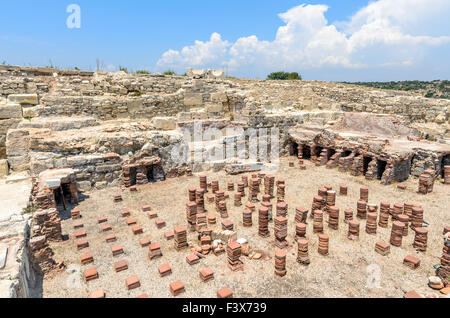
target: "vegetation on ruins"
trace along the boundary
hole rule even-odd
[[[168,70],[163,73],[165,75],[176,75],[176,73],[175,72],[171,70]]]
[[[145,70],[138,70],[137,69],[136,74],[150,74],[150,72]]]
[[[290,72],[279,71],[281,72],[274,72],[270,73],[267,77],[267,80],[302,80],[302,77],[296,72],[288,73]]]
[[[119,71],[124,71],[122,72],[128,73],[128,69],[125,67],[119,66]]]
[[[356,85],[380,89],[396,90],[407,91],[413,91],[417,92],[421,94],[427,98],[433,98],[450,99],[450,81],[446,80],[422,81],[416,81],[401,81],[397,82],[393,81],[389,82],[344,82],[342,83]]]

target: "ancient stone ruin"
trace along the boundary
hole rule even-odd
[[[106,287],[107,267],[124,276],[126,291],[143,297],[148,294],[163,296],[194,295],[195,283],[176,275],[201,263],[194,276],[205,285],[222,278],[214,273],[236,273],[255,261],[266,262],[277,279],[292,279],[303,266],[312,268],[324,258],[333,258],[336,244],[354,246],[359,239],[374,247],[357,253],[376,253],[385,259],[393,248],[409,248],[401,260],[392,261],[418,270],[436,260],[428,254],[409,255],[415,251],[442,250],[442,228],[447,229],[440,269],[437,274],[444,290],[448,284],[448,214],[435,216],[431,200],[443,211],[448,206],[450,177],[450,149],[448,130],[450,122],[450,100],[424,98],[411,92],[381,91],[344,84],[309,81],[273,81],[228,79],[222,71],[189,69],[185,76],[150,74],[105,73],[2,65],[0,69],[0,174],[8,185],[30,184],[28,190],[15,192],[23,198],[22,208],[0,220],[0,272],[2,276],[2,297],[52,296],[50,285],[71,265],[81,266],[79,275],[90,294],[72,290],[58,296],[107,297],[113,292],[124,297],[118,287]],[[151,292],[146,270],[140,269],[141,263],[155,264],[159,279],[169,279],[164,290]],[[213,290],[211,295],[201,288],[197,296],[214,297],[248,296],[236,284]],[[175,268],[173,258],[186,259],[185,268]],[[437,290],[441,285],[434,277],[430,282]]]

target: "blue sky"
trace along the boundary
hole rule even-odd
[[[297,71],[306,79],[349,81],[366,80],[449,79],[450,69],[450,24],[444,17],[450,14],[450,0],[380,0],[376,1],[344,0],[299,1],[295,0],[230,0],[154,1],[58,0],[34,1],[17,0],[2,3],[3,16],[0,20],[0,62],[22,65],[47,65],[51,63],[58,67],[78,67],[84,69],[96,69],[96,59],[100,59],[104,68],[113,71],[120,65],[132,70],[145,69],[153,72],[173,69],[181,74],[187,67],[200,68],[222,68],[229,74],[242,77],[262,78],[270,72],[278,70]],[[81,29],[67,29],[67,6],[72,3],[81,6]]]

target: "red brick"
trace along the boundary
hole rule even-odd
[[[137,223],[135,219],[128,219],[126,222],[128,226],[135,225]]]
[[[86,231],[84,230],[79,231],[75,232],[75,237],[78,238],[86,237],[87,235]]]
[[[172,231],[168,231],[170,232],[166,232],[164,235],[166,239],[166,240],[170,240],[174,238],[174,232]]]
[[[76,229],[83,228],[84,226],[83,222],[79,221],[75,222],[73,225],[75,230]]]
[[[129,210],[125,210],[121,212],[121,216],[123,217],[127,217],[130,216],[130,211]]]
[[[136,186],[132,186],[129,188],[130,192],[136,192],[137,191],[137,187]]]
[[[84,254],[80,256],[80,260],[81,264],[85,265],[86,264],[92,263],[94,261],[93,257],[91,253],[87,253],[85,254]]]
[[[220,298],[233,298],[233,294],[231,290],[229,288],[225,287],[217,291],[217,297]]]
[[[149,237],[145,237],[147,238],[143,238],[139,240],[139,242],[141,246],[142,247],[146,247],[150,245],[151,243],[151,241]]]
[[[148,212],[147,215],[149,219],[153,219],[158,217],[158,215],[156,211],[150,211],[152,212]]]
[[[132,232],[134,233],[134,235],[142,234],[143,233],[143,229],[142,226],[135,226],[132,228]]]
[[[123,253],[123,249],[121,245],[116,245],[112,247],[111,248],[111,249],[113,256],[119,255]]]
[[[108,225],[103,225],[101,228],[102,231],[105,232],[111,231],[112,229],[111,225],[107,224]]]
[[[86,281],[88,281],[93,280],[98,278],[98,273],[96,268],[94,267],[89,269],[88,269],[84,271],[84,277]]]
[[[114,263],[114,268],[116,272],[120,272],[128,269],[128,266],[126,260],[122,260]]]
[[[90,293],[89,298],[105,298],[105,291],[103,289],[99,289],[99,290],[94,291]]]
[[[208,267],[199,271],[200,277],[204,282],[208,281],[214,278],[214,272]]]
[[[154,243],[149,246],[149,250],[152,250],[150,251],[160,249],[160,244],[158,243]]]
[[[151,206],[147,205],[143,205],[145,206],[141,206],[143,207],[141,208],[143,212],[148,212],[152,210]]]
[[[165,264],[160,266],[159,265],[158,269],[160,276],[163,277],[171,274],[172,273],[171,268],[169,264]]]
[[[89,244],[87,240],[86,239],[82,239],[82,240],[77,241],[77,249],[79,250],[89,247]]]
[[[411,255],[407,255],[404,260],[404,264],[414,269],[418,267],[419,267],[420,263],[420,259],[417,258]]]
[[[410,291],[404,294],[403,298],[424,298],[421,295],[416,292],[417,291],[411,290],[413,291]]]
[[[164,220],[160,219],[159,219],[155,221],[155,223],[158,229],[160,229],[164,227],[165,227],[166,224]]]
[[[106,242],[109,243],[116,242],[117,240],[116,235],[114,234],[108,234],[106,237]]]
[[[72,219],[77,219],[81,218],[80,210],[76,209],[75,209],[71,211],[71,215]]]
[[[176,296],[184,292],[185,291],[184,286],[184,285],[181,281],[177,281],[170,284],[170,290],[173,296]]]
[[[186,258],[187,263],[191,265],[193,265],[199,262],[200,260],[200,259],[197,255],[193,254],[189,254]]]
[[[145,293],[141,295],[135,298],[149,298],[148,294]]]
[[[128,290],[134,289],[140,287],[140,282],[138,277],[136,276],[131,276],[126,279],[126,286]]]
[[[108,220],[106,216],[101,216],[103,217],[98,218],[98,222],[99,224],[107,222],[107,220]]]

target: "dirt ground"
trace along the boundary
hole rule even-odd
[[[440,294],[427,287],[428,277],[433,275],[442,253],[443,241],[442,233],[444,226],[450,224],[449,204],[450,196],[449,186],[439,182],[435,184],[434,192],[425,196],[417,194],[418,180],[412,178],[405,183],[408,187],[406,191],[398,190],[395,185],[385,186],[376,181],[367,181],[362,177],[358,177],[306,163],[307,171],[301,171],[295,158],[283,158],[279,170],[275,176],[286,180],[286,201],[289,207],[287,262],[287,276],[280,278],[274,274],[274,241],[273,222],[269,223],[271,236],[265,239],[257,235],[257,212],[253,216],[253,228],[242,227],[242,213],[244,206],[237,208],[233,207],[233,192],[227,202],[230,218],[234,223],[239,238],[245,238],[250,242],[250,247],[264,251],[268,256],[260,260],[251,260],[243,255],[244,271],[232,272],[226,265],[226,253],[217,257],[211,254],[192,267],[185,260],[190,250],[176,251],[173,240],[166,241],[163,233],[186,224],[185,205],[188,201],[188,188],[200,186],[198,176],[178,178],[138,187],[138,192],[133,193],[119,187],[91,192],[78,206],[81,212],[90,248],[77,252],[72,219],[63,220],[63,233],[68,235],[68,240],[52,245],[56,260],[63,260],[68,268],[45,277],[43,287],[43,297],[87,297],[91,291],[103,288],[107,297],[134,297],[146,293],[151,297],[172,297],[169,290],[169,283],[180,280],[185,284],[185,292],[178,297],[216,297],[217,290],[225,286],[229,287],[236,297],[254,297],[258,298],[275,297],[289,298],[318,297],[402,297],[405,292],[413,289],[420,293]],[[384,200],[393,204],[409,201],[424,207],[424,219],[429,225],[428,248],[426,252],[416,252],[412,246],[414,235],[411,228],[400,249],[391,245],[391,254],[383,257],[374,251],[375,242],[380,241],[389,242],[392,220],[387,229],[378,228],[377,235],[368,235],[365,231],[365,221],[361,221],[360,240],[356,242],[347,239],[348,225],[343,222],[345,208],[351,208],[355,211],[361,185],[369,187],[369,202],[378,204]],[[310,210],[313,198],[319,188],[329,183],[336,191],[342,183],[349,186],[348,196],[337,196],[336,205],[341,209],[339,231],[329,229],[324,221],[324,230],[330,237],[329,256],[318,255],[318,237],[312,230],[312,221],[308,223],[307,234],[311,264],[306,267],[296,263],[297,246],[294,242],[295,228],[295,207],[304,206]],[[150,261],[147,256],[148,248],[140,248],[139,238],[150,237],[152,242],[160,242],[163,257]],[[106,243],[104,234],[96,220],[105,215],[118,239],[117,243]],[[144,230],[143,234],[135,236],[119,212],[129,208],[131,215]],[[168,225],[162,229],[156,229],[155,220],[150,220],[139,208],[149,204]],[[226,182],[231,181],[236,183],[241,180],[241,176],[227,176],[224,172],[208,173],[208,181],[219,179],[221,188],[226,190]],[[419,269],[411,270],[403,264],[403,258],[410,254],[422,259]],[[142,286],[129,292],[125,285],[125,278],[137,274]],[[83,278],[83,271],[94,266],[98,269],[100,278],[86,283]],[[214,272],[215,279],[206,283],[201,282],[198,271],[209,266]],[[123,259],[127,260],[129,269],[115,274],[113,263]],[[172,267],[172,275],[160,278],[157,267],[167,263]],[[94,264],[80,265],[79,256],[89,251],[93,254]],[[110,246],[121,243],[125,253],[120,256],[112,257]],[[222,222],[213,205],[205,201],[208,214],[217,214],[218,226]],[[122,193],[123,203],[113,203],[114,193]],[[195,233],[189,233],[188,240],[197,243]],[[369,288],[367,283],[376,282],[378,277],[380,284]],[[288,160],[295,160],[295,169],[288,166]]]

